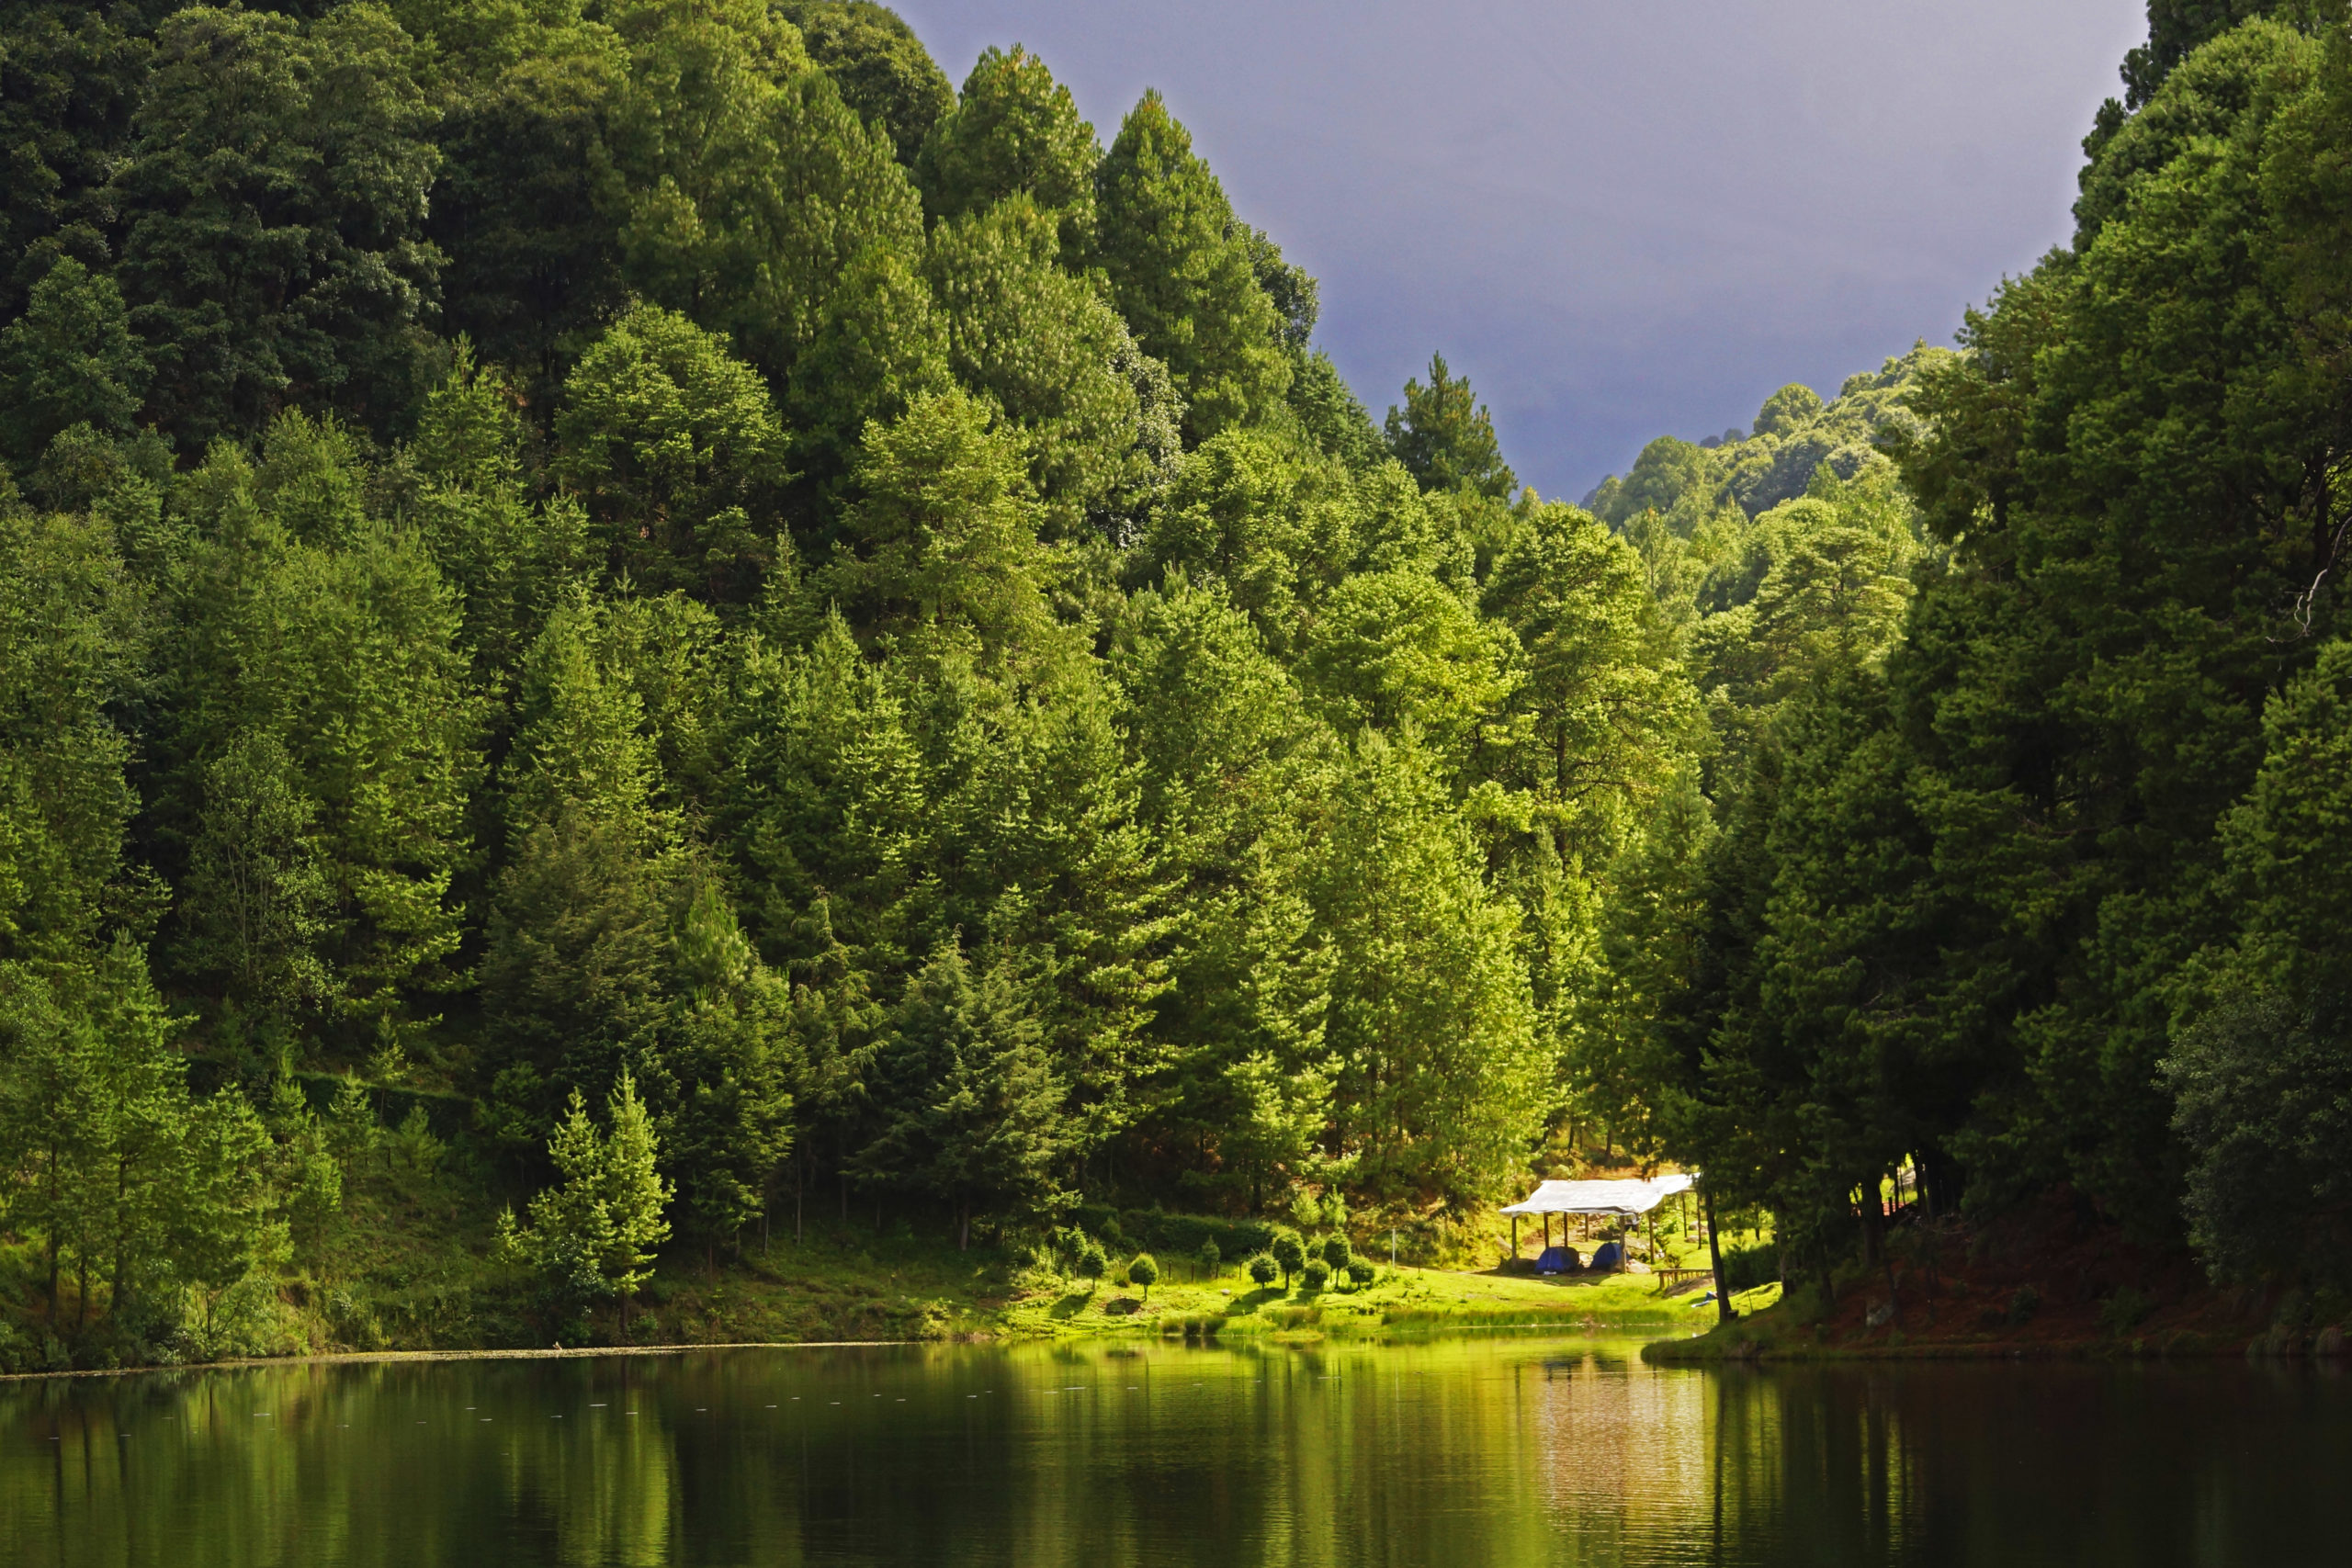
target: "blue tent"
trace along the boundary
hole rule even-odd
[[[1578,1257],[1574,1248],[1559,1246],[1545,1248],[1535,1262],[1535,1272],[1540,1275],[1576,1272],[1580,1267]]]
[[[1621,1269],[1624,1263],[1622,1247],[1615,1241],[1607,1241],[1595,1250],[1589,1268],[1595,1271],[1611,1271]]]

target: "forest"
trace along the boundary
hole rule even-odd
[[[0,23],[0,1364],[103,1365],[232,1352],[270,1302],[330,1274],[347,1196],[378,1165],[462,1165],[468,1241],[588,1295],[628,1292],[664,1252],[708,1267],[820,1217],[893,1212],[958,1247],[1020,1244],[1091,1202],[1221,1216],[1468,1214],[1525,1179],[1600,1165],[1700,1168],[1716,1202],[1769,1220],[1792,1271],[1870,1254],[1889,1180],[1932,1212],[1988,1214],[2056,1191],[2144,1245],[2192,1248],[2215,1277],[2352,1290],[2352,917],[2330,836],[2352,813],[2352,662],[2335,593],[2352,508],[2352,39],[2335,5],[2151,0],[2151,33],[2086,140],[2075,236],[1971,313],[1956,350],[1923,345],[1821,396],[1792,384],[1740,431],[1656,442],[1577,505],[1519,486],[1479,397],[1438,355],[1377,418],[1316,346],[1317,282],[1241,213],[1156,93],[1103,136],[1035,54],[990,48],[956,86],[898,16],[866,0],[309,0],[277,9],[4,0]]]

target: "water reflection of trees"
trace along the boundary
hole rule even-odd
[[[278,1368],[96,1382],[0,1384],[0,1562],[219,1565],[754,1562],[1097,1564],[1103,1562],[1568,1563],[2008,1562],[2022,1534],[2043,1560],[2114,1563],[2180,1560],[2189,1540],[2290,1559],[2317,1538],[2331,1479],[2352,1461],[2346,1390],[2308,1379],[2097,1368],[1650,1370],[1623,1348],[1483,1343],[1253,1351],[951,1348],[607,1361]]]

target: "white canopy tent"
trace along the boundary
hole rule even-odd
[[[1645,1179],[1610,1180],[1544,1180],[1528,1199],[1501,1210],[1505,1214],[1524,1215],[1558,1213],[1631,1216],[1648,1213],[1666,1198],[1692,1189],[1692,1177],[1679,1173]]]
[[[1631,1218],[1650,1213],[1668,1198],[1692,1190],[1694,1179],[1689,1174],[1679,1173],[1645,1179],[1609,1180],[1544,1180],[1527,1199],[1500,1210],[1511,1217],[1512,1258],[1519,1256],[1518,1222],[1521,1215],[1543,1216],[1545,1251],[1551,1247],[1551,1214]]]

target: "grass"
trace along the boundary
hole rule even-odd
[[[663,1256],[624,1326],[616,1303],[569,1322],[551,1318],[535,1283],[492,1256],[492,1220],[503,1197],[481,1164],[430,1141],[379,1146],[356,1162],[345,1182],[343,1212],[313,1236],[297,1236],[297,1261],[238,1333],[127,1344],[50,1333],[31,1249],[0,1236],[0,1325],[17,1337],[0,1343],[0,1371],[141,1364],[153,1360],[345,1352],[518,1349],[628,1344],[646,1346],[907,1339],[1053,1339],[1125,1335],[1292,1338],[1430,1335],[1464,1330],[1544,1328],[1680,1337],[1713,1322],[1691,1287],[1668,1296],[1648,1274],[1559,1280],[1510,1272],[1380,1264],[1371,1283],[1259,1288],[1234,1260],[1212,1270],[1195,1258],[1161,1255],[1162,1276],[1148,1292],[1125,1283],[1118,1263],[1103,1280],[1082,1280],[993,1248],[958,1251],[940,1229],[915,1232],[905,1220],[823,1218],[797,1236],[787,1224],[734,1252],[676,1247]]]
[[[1309,1292],[1301,1284],[1261,1288],[1234,1269],[1215,1278],[1159,1284],[1148,1293],[1107,1283],[1089,1290],[1087,1282],[1035,1280],[1005,1303],[999,1314],[1002,1333],[1031,1337],[1126,1331],[1193,1336],[1352,1336],[1503,1327],[1673,1331],[1697,1320],[1689,1295],[1662,1296],[1650,1276],[1619,1275],[1587,1280],[1560,1280],[1490,1272],[1465,1272],[1407,1267],[1384,1267],[1369,1285]]]

